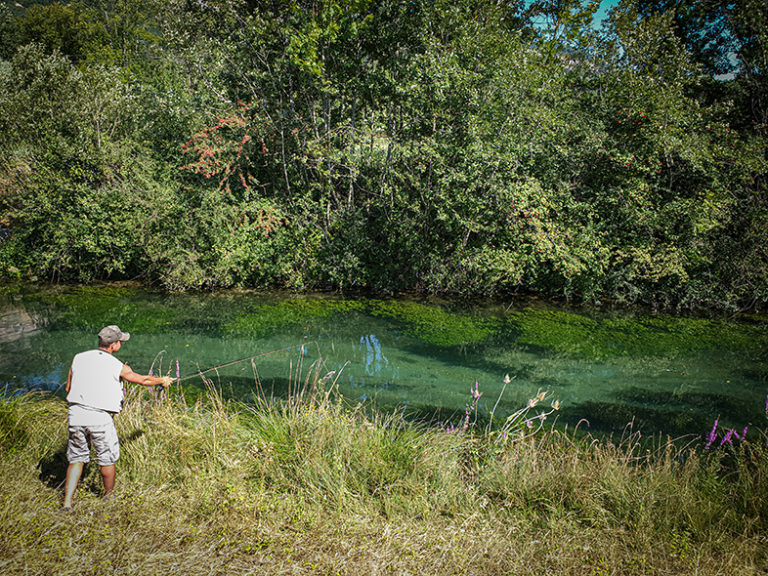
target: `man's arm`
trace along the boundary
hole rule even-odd
[[[68,395],[69,391],[70,393],[72,376],[72,371],[71,367],[70,367],[67,379],[66,388],[65,386],[65,391]]]
[[[124,364],[121,371],[120,376],[123,380],[140,385],[147,386],[163,385],[165,388],[172,384],[172,378],[168,376],[162,377],[158,377],[146,375],[142,375],[135,372],[126,364]]]

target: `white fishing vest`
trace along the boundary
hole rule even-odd
[[[120,379],[123,363],[111,354],[98,349],[79,353],[73,359],[71,368],[72,374],[70,391],[67,396],[67,402],[78,404],[116,413],[121,411],[123,398],[123,387]]]

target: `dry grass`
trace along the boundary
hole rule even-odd
[[[212,389],[207,398],[190,405],[177,395],[161,403],[149,396],[134,396],[117,420],[124,453],[118,465],[117,497],[109,502],[99,499],[100,480],[95,465],[88,468],[71,513],[60,512],[66,433],[66,405],[60,398],[31,396],[0,402],[0,522],[0,573],[8,575],[195,574],[393,574],[744,575],[768,573],[766,530],[768,522],[768,455],[763,445],[747,445],[729,454],[713,455],[669,444],[649,453],[636,435],[615,443],[573,439],[573,435],[550,431],[521,442],[499,445],[482,434],[454,433],[406,422],[398,415],[367,414],[332,397],[317,380],[287,401],[264,401],[256,407],[224,402]]]

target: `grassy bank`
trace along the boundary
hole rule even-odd
[[[177,392],[164,400],[132,394],[117,422],[123,444],[115,499],[102,501],[97,466],[88,466],[72,512],[61,512],[61,485],[65,469],[66,405],[60,398],[36,395],[0,400],[0,522],[0,572],[4,574],[484,574],[645,575],[649,574],[764,575],[768,569],[768,458],[764,435],[727,451],[706,451],[701,444],[651,449],[636,435],[612,442],[577,439],[570,433],[545,430],[519,442],[470,427],[451,431],[407,422],[401,416],[365,413],[322,390],[333,383],[318,380],[286,401],[265,400],[257,407],[225,402],[213,390],[193,402]]]

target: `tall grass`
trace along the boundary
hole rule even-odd
[[[71,513],[60,512],[66,435],[66,404],[57,397],[37,395],[0,399],[0,522],[0,573],[5,574],[623,574],[765,574],[768,519],[768,458],[764,435],[725,451],[704,451],[698,444],[646,443],[639,434],[628,434],[614,442],[546,428],[522,440],[501,442],[492,428],[451,430],[407,421],[400,413],[381,414],[348,404],[335,392],[334,375],[322,377],[313,369],[286,400],[261,397],[254,405],[225,401],[210,381],[207,393],[192,403],[177,393],[161,401],[147,393],[132,392],[117,422],[123,445],[115,500],[101,501],[97,465],[88,466]]]

